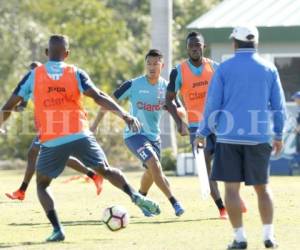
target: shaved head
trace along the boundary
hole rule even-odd
[[[68,56],[69,50],[69,40],[67,36],[63,35],[59,35],[55,34],[57,35],[52,35],[49,39],[48,45],[48,49],[46,49],[46,53],[48,56],[50,60],[61,61],[62,61]]]

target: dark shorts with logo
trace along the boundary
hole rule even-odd
[[[97,142],[94,136],[89,136],[74,141],[57,146],[53,147],[48,147],[41,145],[40,150],[39,156],[37,161],[36,168],[37,172],[48,177],[55,178],[60,175],[63,171],[65,167],[66,163],[70,156],[72,156],[78,159],[86,166],[92,168],[96,168],[103,167],[107,164],[107,160],[105,154],[100,146]]]
[[[269,161],[272,149],[269,143],[265,143],[256,145],[242,145],[236,144],[216,143],[216,146],[212,171],[211,175],[211,179],[216,181],[233,182],[245,182],[245,185],[260,185],[268,183],[269,173]]]
[[[206,147],[204,149],[204,153],[207,154],[211,155],[214,154],[216,142],[216,138],[215,134],[212,134],[207,137],[206,138]],[[196,127],[191,127],[189,128],[190,136],[190,142],[192,146],[193,151],[194,153],[194,148],[193,143],[196,137],[196,132],[198,128]]]
[[[159,140],[157,141],[153,141],[149,140],[146,136],[138,134],[139,135],[134,135],[125,139],[125,143],[128,148],[132,153],[136,155],[136,157],[140,159],[143,164],[144,167],[146,167],[145,163],[151,158],[154,157],[158,159],[160,159],[160,153],[161,144]]]

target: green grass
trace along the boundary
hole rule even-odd
[[[169,203],[157,188],[153,187],[149,195],[160,203],[162,211],[161,215],[151,218],[145,218],[124,194],[106,182],[103,191],[100,196],[96,196],[93,184],[86,184],[81,179],[67,184],[62,183],[69,176],[62,176],[53,182],[52,188],[56,201],[57,210],[66,232],[66,242],[49,244],[44,243],[45,238],[51,233],[51,228],[37,199],[34,180],[30,186],[25,201],[21,202],[8,200],[4,195],[5,192],[12,191],[18,187],[22,177],[22,171],[0,171],[0,178],[1,182],[0,189],[0,248],[19,249],[117,249],[125,250],[130,249],[156,249],[188,249],[203,249],[216,250],[223,249],[232,238],[232,232],[229,222],[218,220],[218,213],[211,199],[204,201],[200,199],[198,181],[196,177],[169,178],[175,194],[182,202],[186,209],[186,213],[181,218],[176,218]],[[284,250],[299,249],[300,221],[300,177],[274,177],[271,179],[273,192],[275,197],[275,229],[280,248]],[[261,235],[262,230],[258,213],[255,194],[251,188],[242,188],[242,194],[247,203],[249,211],[245,216],[245,226],[248,237],[249,249],[263,249]],[[103,209],[114,204],[119,204],[127,208],[131,216],[131,221],[127,229],[117,232],[111,232],[100,222]],[[138,187],[141,172],[126,174],[131,183]]]

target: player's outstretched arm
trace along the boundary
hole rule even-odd
[[[137,119],[130,115],[120,106],[113,100],[110,96],[103,92],[93,88],[89,88],[88,90],[84,91],[84,94],[89,97],[92,98],[95,102],[106,110],[110,111],[114,113],[125,121],[128,126],[132,131],[136,132],[140,130],[140,124]]]
[[[0,111],[0,128],[4,122],[10,117],[12,111],[13,111],[17,104],[24,100],[23,99],[23,98],[19,96],[12,94],[11,96],[3,106]]]
[[[176,124],[178,132],[179,132],[181,136],[188,135],[188,127],[178,114],[177,109],[176,102],[175,104],[177,93],[175,92],[167,91],[166,96],[166,104],[168,112],[170,113],[174,120]]]

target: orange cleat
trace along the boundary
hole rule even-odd
[[[16,199],[23,201],[21,200],[24,200],[25,196],[25,191],[23,191],[19,189],[18,190],[12,193],[13,194],[7,193],[4,194],[9,198],[13,200],[17,200]]]
[[[96,187],[97,196],[98,195],[101,193],[101,192],[103,188],[103,177],[99,175],[97,175],[95,174],[92,179]]]
[[[228,218],[228,216],[227,212],[225,208],[221,208],[223,209],[219,209],[220,217],[219,218],[223,220],[227,220]]]

